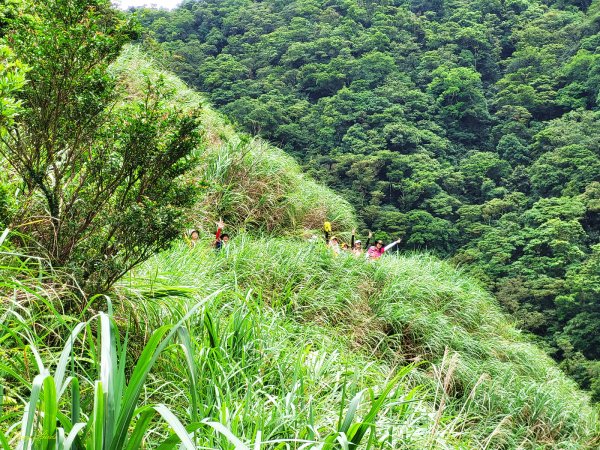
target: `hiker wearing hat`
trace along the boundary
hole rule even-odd
[[[355,228],[352,232],[350,250],[354,255],[359,256],[363,254],[364,248],[368,248],[370,240],[372,236],[372,232],[369,232],[368,238],[364,247],[362,245],[362,241],[360,240],[355,240],[355,235],[356,231]]]
[[[367,255],[369,259],[377,259],[381,257],[385,251],[390,249],[397,244],[401,243],[401,238],[385,246],[382,240],[376,241],[375,245],[368,248]]]
[[[341,251],[339,241],[337,237],[336,236],[332,236],[328,244],[328,246],[334,253],[334,254],[338,255],[340,252]]]
[[[328,248],[332,249],[336,255],[340,253],[340,246],[338,238],[335,236],[331,236],[332,227],[330,222],[326,221],[323,227],[325,242]]]

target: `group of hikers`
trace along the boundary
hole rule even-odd
[[[357,256],[362,256],[365,252],[366,248],[366,257],[370,259],[378,259],[387,251],[391,249],[396,245],[400,243],[402,239],[400,238],[385,246],[382,240],[375,241],[374,245],[369,246],[373,233],[369,232],[365,246],[363,247],[361,240],[355,238],[356,234],[356,230],[352,230],[350,246],[346,243],[340,243],[339,239],[335,236],[331,236],[331,222],[324,222],[324,235],[326,244],[336,255],[344,251],[349,252]]]
[[[222,219],[216,222],[217,229],[214,240],[213,245],[216,249],[220,249],[224,246],[228,244],[229,240],[229,235],[222,232],[225,226],[225,225]],[[200,232],[196,229],[190,231],[188,242],[191,247],[194,247],[198,242],[200,238]]]
[[[340,242],[339,238],[331,235],[332,229],[330,222],[325,222],[323,228],[326,245],[337,255],[344,251],[349,252],[357,256],[362,256],[364,253],[368,259],[378,259],[386,252],[401,242],[401,238],[394,241],[387,245],[381,240],[375,241],[374,245],[369,246],[373,235],[370,231],[364,248],[361,240],[355,238],[356,230],[352,230],[351,239],[350,244]],[[213,247],[219,250],[228,244],[229,240],[229,235],[223,232],[225,225],[221,218],[216,224],[217,230],[215,234],[215,239],[213,243]],[[189,232],[189,237],[188,241],[190,246],[193,247],[197,244],[200,238],[200,232],[195,229]]]

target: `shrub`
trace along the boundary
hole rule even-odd
[[[200,143],[197,114],[192,110],[182,112],[166,104],[166,98],[171,94],[159,80],[157,85],[146,84],[143,94],[138,101],[119,106],[115,79],[107,70],[126,42],[136,35],[135,26],[120,13],[113,9],[109,0],[78,2],[66,0],[51,0],[44,2],[26,2],[21,15],[9,22],[9,41],[18,56],[30,68],[25,85],[20,94],[24,109],[3,137],[0,151],[25,185],[20,211],[12,221],[39,244],[32,250],[47,257],[52,265],[69,269],[87,292],[104,292],[126,271],[168,245],[180,232],[182,211],[193,203],[193,191],[181,176],[195,164],[190,152]]]

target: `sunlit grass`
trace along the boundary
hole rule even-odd
[[[65,448],[112,448],[98,442],[114,442],[113,448],[172,446],[187,442],[186,448],[351,448],[353,440],[366,448],[590,448],[598,434],[596,418],[583,394],[538,350],[526,341],[508,324],[485,292],[446,264],[427,256],[388,257],[376,263],[346,255],[334,256],[320,244],[239,236],[219,254],[211,248],[209,239],[192,250],[183,244],[150,260],[121,283],[110,305],[105,297],[92,299],[79,318],[60,313],[60,306],[72,293],[51,287],[51,275],[9,251],[2,252],[3,283],[2,352],[3,405],[3,448],[27,448],[27,435],[37,450],[50,442],[34,438],[51,434]],[[109,424],[105,417],[124,417]]]
[[[161,284],[197,286],[199,296],[223,287],[230,291],[254,293],[252,304],[266,311],[276,311],[295,323],[298,330],[309,328],[311,333],[301,332],[301,341],[317,345],[324,335],[333,335],[347,352],[390,368],[402,366],[412,361],[422,361],[420,368],[411,372],[407,387],[415,386],[427,393],[425,405],[434,420],[425,427],[431,434],[430,439],[446,442],[448,436],[471,440],[473,446],[494,448],[502,442],[510,443],[509,448],[545,446],[550,448],[569,443],[578,448],[593,448],[592,440],[598,431],[597,417],[586,396],[577,390],[575,384],[560,372],[552,361],[517,331],[500,311],[491,297],[475,282],[447,264],[427,255],[385,258],[375,263],[345,255],[336,257],[321,245],[278,239],[254,239],[241,235],[224,252],[216,253],[208,245],[191,250],[182,246],[153,259],[129,280],[129,289],[140,289],[139,283],[146,284],[152,273],[161,273]]]
[[[190,89],[178,78],[169,72],[162,70],[136,46],[127,46],[110,70],[119,78],[125,102],[138,95],[146,84],[145,78],[157,81],[161,77],[171,92],[169,100],[173,105],[183,109],[200,109],[201,121],[205,137],[205,147],[196,150],[196,155],[202,157],[199,169],[188,176],[201,194],[198,203],[189,213],[189,223],[195,228],[212,230],[215,222],[220,217],[236,229],[266,232],[273,234],[299,235],[321,228],[325,220],[332,222],[335,230],[349,231],[356,226],[355,212],[349,203],[329,189],[319,184],[303,173],[298,163],[283,151],[258,138],[253,138],[236,132],[224,117],[211,108],[202,95]]]
[[[20,301],[20,282],[2,286],[3,304],[10,305],[2,317],[0,340],[10,356],[0,363],[3,404],[11,405],[0,412],[1,423],[9,425],[1,431],[0,448],[83,448],[87,449],[156,447],[165,448],[269,448],[278,446],[298,448],[345,448],[362,442],[368,448],[384,448],[396,438],[384,436],[388,429],[402,426],[408,421],[423,426],[426,397],[403,381],[413,370],[411,365],[396,369],[370,361],[366,356],[354,355],[338,339],[317,326],[302,325],[271,308],[264,309],[260,294],[229,287],[204,295],[196,282],[183,287],[165,284],[168,277],[185,275],[184,266],[176,273],[162,273],[162,281],[146,279],[122,289],[114,305],[105,297],[92,298],[79,323],[72,317],[67,323],[56,309],[72,290],[55,297],[53,291],[43,292],[52,274],[26,282],[39,290],[39,296]],[[20,276],[21,258],[3,251],[3,276],[15,279]],[[47,338],[52,329],[59,330],[50,342]],[[182,247],[181,257],[187,257],[190,251]],[[417,442],[427,433],[415,433]]]

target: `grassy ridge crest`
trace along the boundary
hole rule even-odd
[[[119,79],[122,90],[122,101],[126,102],[139,95],[146,84],[160,83],[168,88],[169,94],[167,101],[182,110],[199,109],[205,137],[206,147],[195,152],[201,161],[200,166],[191,176],[202,193],[202,197],[190,213],[189,222],[198,228],[212,230],[215,220],[221,217],[235,228],[279,234],[301,234],[320,227],[325,219],[331,221],[335,229],[347,231],[355,227],[356,221],[354,210],[347,201],[303,173],[298,163],[285,152],[263,140],[248,135],[237,133],[227,119],[213,109],[202,95],[186,86],[178,77],[162,69],[137,46],[126,47],[111,69],[114,76]]]

